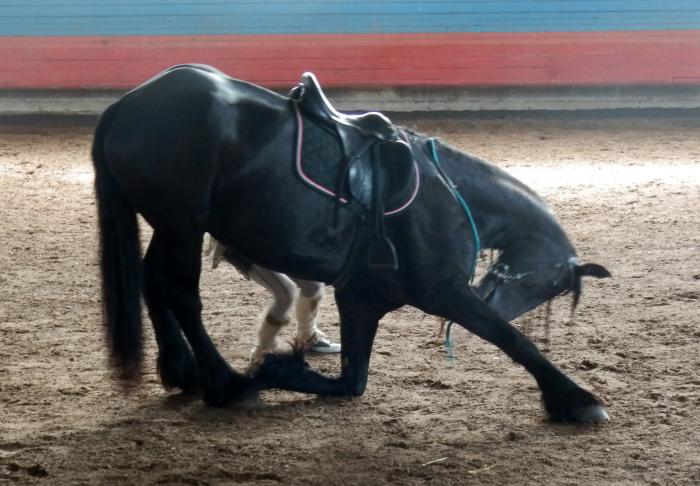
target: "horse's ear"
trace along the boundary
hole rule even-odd
[[[582,276],[589,276],[597,278],[606,278],[611,276],[610,272],[604,267],[600,265],[592,263],[586,263],[588,264],[578,265],[576,268],[577,275]]]

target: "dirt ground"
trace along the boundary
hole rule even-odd
[[[24,123],[5,119],[0,125],[0,483],[93,484],[454,484],[631,485],[700,484],[700,115],[696,112],[644,113],[632,117],[604,114],[405,118],[400,121],[505,167],[546,197],[572,238],[583,261],[602,263],[614,274],[612,280],[586,280],[582,302],[573,321],[569,317],[569,298],[555,302],[549,356],[577,380],[605,399],[612,421],[600,426],[555,425],[544,421],[534,380],[498,350],[459,328],[453,331],[454,359],[436,342],[436,321],[409,307],[383,319],[374,351],[367,393],[355,400],[332,400],[276,391],[263,393],[264,406],[211,410],[197,399],[164,392],[155,373],[153,339],[149,329],[146,375],[140,388],[127,395],[114,386],[106,366],[99,297],[95,211],[89,155],[92,126],[65,120]],[[205,321],[218,346],[236,369],[244,368],[255,325],[268,296],[229,267],[205,268],[202,283]],[[337,339],[338,320],[330,290],[322,306],[322,329]],[[532,337],[544,348],[543,313],[536,311],[514,323],[532,328]],[[332,374],[340,370],[336,356],[309,356],[312,365]]]

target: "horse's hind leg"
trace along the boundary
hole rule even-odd
[[[433,304],[429,304],[423,309],[428,312],[440,315],[452,320],[478,336],[497,346],[516,362],[522,365],[533,375],[539,386],[545,408],[552,420],[563,422],[600,422],[608,419],[607,414],[599,399],[589,392],[580,387],[544,357],[530,340],[509,323],[501,319],[477,297],[475,293],[465,284],[438,297],[434,295]]]
[[[158,350],[157,367],[162,383],[167,389],[178,388],[187,394],[196,392],[198,388],[198,373],[196,361],[181,331],[180,326],[168,304],[165,285],[162,281],[164,277],[159,260],[161,256],[157,249],[156,237],[154,235],[144,258],[144,267],[145,279],[144,294],[151,320],[154,328]]]
[[[213,405],[224,405],[248,390],[249,380],[233,371],[220,355],[204,328],[201,319],[201,302],[198,289],[201,266],[202,235],[191,238],[172,238],[156,231],[150,244],[146,261],[147,284],[146,288],[147,298],[156,331],[160,352],[159,365],[165,384],[181,387],[190,387],[194,365],[189,358],[189,352],[180,334],[177,323],[182,330],[196,359],[199,381],[206,403]]]

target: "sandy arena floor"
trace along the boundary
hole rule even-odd
[[[369,388],[363,397],[353,400],[329,400],[283,392],[264,392],[265,405],[258,408],[209,409],[198,400],[164,392],[155,373],[152,335],[148,335],[147,373],[142,387],[126,396],[113,385],[105,363],[96,258],[96,226],[89,152],[92,127],[53,122],[0,124],[0,483],[91,484],[410,484],[516,484],[573,485],[700,484],[700,117],[697,112],[639,118],[577,115],[530,118],[414,118],[401,121],[505,167],[546,197],[576,244],[582,260],[607,265],[615,278],[585,283],[582,304],[571,322],[568,297],[555,303],[549,356],[562,368],[606,400],[612,422],[594,427],[554,425],[544,421],[534,380],[499,351],[458,328],[453,334],[455,359],[449,360],[437,341],[435,320],[407,307],[382,320],[372,360]],[[268,296],[229,267],[207,268],[202,279],[205,322],[222,352],[239,369],[244,368],[256,321]],[[322,328],[335,338],[339,332],[331,291],[322,308]],[[537,311],[515,323],[533,327],[532,336],[543,346],[543,318]],[[338,372],[337,356],[310,356],[310,363],[326,372]]]

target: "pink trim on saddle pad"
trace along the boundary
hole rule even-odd
[[[298,106],[294,103],[294,109],[297,121],[297,139],[296,158],[295,163],[297,172],[303,181],[319,191],[338,200],[343,204],[350,202],[344,197],[340,197],[332,190],[315,181],[304,172],[302,161],[302,156],[303,134],[304,130],[303,119],[299,110]],[[415,176],[414,189],[408,200],[398,207],[394,209],[385,212],[384,215],[391,215],[399,213],[408,207],[414,200],[418,193],[420,185],[420,176],[417,164],[414,159],[413,163]]]
[[[317,183],[306,174],[303,169],[302,162],[303,127],[303,119],[296,104],[294,104],[295,113],[297,120],[297,140],[296,163],[297,172],[303,181],[320,191],[335,198],[338,198],[337,194],[333,191],[320,184]],[[340,197],[339,200],[344,204],[348,203],[347,199]]]
[[[417,164],[414,158],[413,163],[415,176],[414,191],[406,202],[402,205],[395,209],[385,212],[384,215],[392,215],[400,212],[407,208],[414,200],[417,196],[420,185],[420,173]]]

